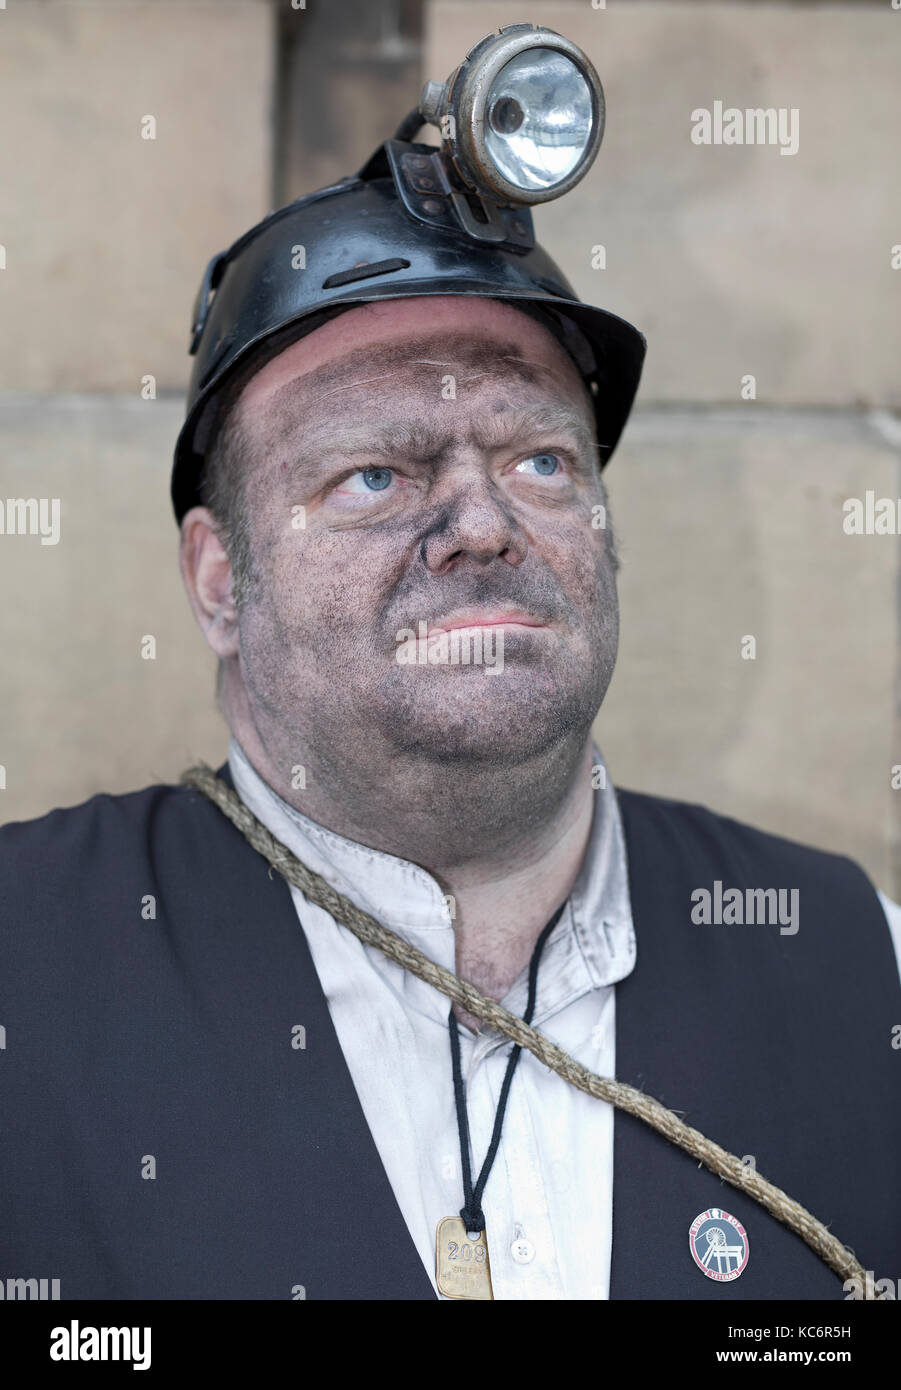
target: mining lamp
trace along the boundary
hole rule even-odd
[[[592,63],[575,44],[550,29],[520,23],[502,29],[478,43],[446,82],[427,82],[422,93],[418,116],[441,131],[443,147],[462,181],[495,203],[533,204],[551,200],[569,191],[589,170],[603,137],[605,114],[604,90]]]

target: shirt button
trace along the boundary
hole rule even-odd
[[[535,1247],[531,1242],[523,1238],[514,1240],[511,1246],[511,1254],[514,1261],[520,1264],[526,1264],[532,1261],[535,1255]]]

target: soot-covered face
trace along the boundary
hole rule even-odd
[[[352,309],[284,351],[254,376],[237,403],[249,455],[245,489],[254,579],[237,613],[240,676],[257,733],[274,758],[295,759],[303,749],[341,749],[338,760],[404,757],[439,763],[522,763],[554,747],[583,743],[611,679],[619,636],[615,565],[606,530],[590,399],[569,356],[547,330],[509,305],[483,299],[443,297],[377,303]]]

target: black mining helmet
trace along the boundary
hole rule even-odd
[[[198,502],[204,456],[229,404],[258,369],[289,345],[348,308],[374,301],[425,296],[474,295],[513,304],[548,327],[573,357],[595,401],[600,467],[606,464],[626,423],[638,385],[646,346],[642,333],[618,316],[580,302],[562,272],[535,242],[530,205],[554,199],[572,188],[590,168],[602,139],[605,116],[603,88],[591,63],[578,47],[547,28],[517,23],[478,42],[446,83],[427,82],[419,105],[358,173],[276,210],[208,263],[193,310],[190,351],[195,360],[189,387],[186,419],[176,444],[171,491],[177,520]],[[413,142],[425,124],[439,128],[441,145]]]

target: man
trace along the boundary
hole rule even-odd
[[[901,1123],[892,1027],[901,1021],[901,981],[883,904],[857,866],[690,806],[613,790],[590,731],[614,670],[618,636],[615,549],[599,467],[611,443],[596,436],[597,409],[566,335],[502,295],[428,292],[345,304],[324,320],[297,322],[291,339],[223,386],[192,491],[181,489],[181,570],[197,621],[220,663],[219,698],[233,735],[222,777],[284,849],[406,941],[546,1033],[589,1069],[642,1088],[802,1202],[878,1275],[894,1275],[901,1255],[901,1210],[895,1182]],[[793,1231],[642,1123],[579,1091],[524,1052],[505,1096],[509,1041],[353,934],[326,909],[279,877],[210,802],[188,787],[154,787],[0,831],[5,1102],[12,1132],[1,1174],[5,1270],[60,1278],[63,1298],[421,1298],[454,1296],[454,1257],[491,1264],[475,1298],[842,1298],[842,1282]],[[785,906],[777,918],[705,917],[697,905],[724,888],[737,901]],[[462,1212],[480,1219],[471,1244],[435,1242],[437,1224]]]

